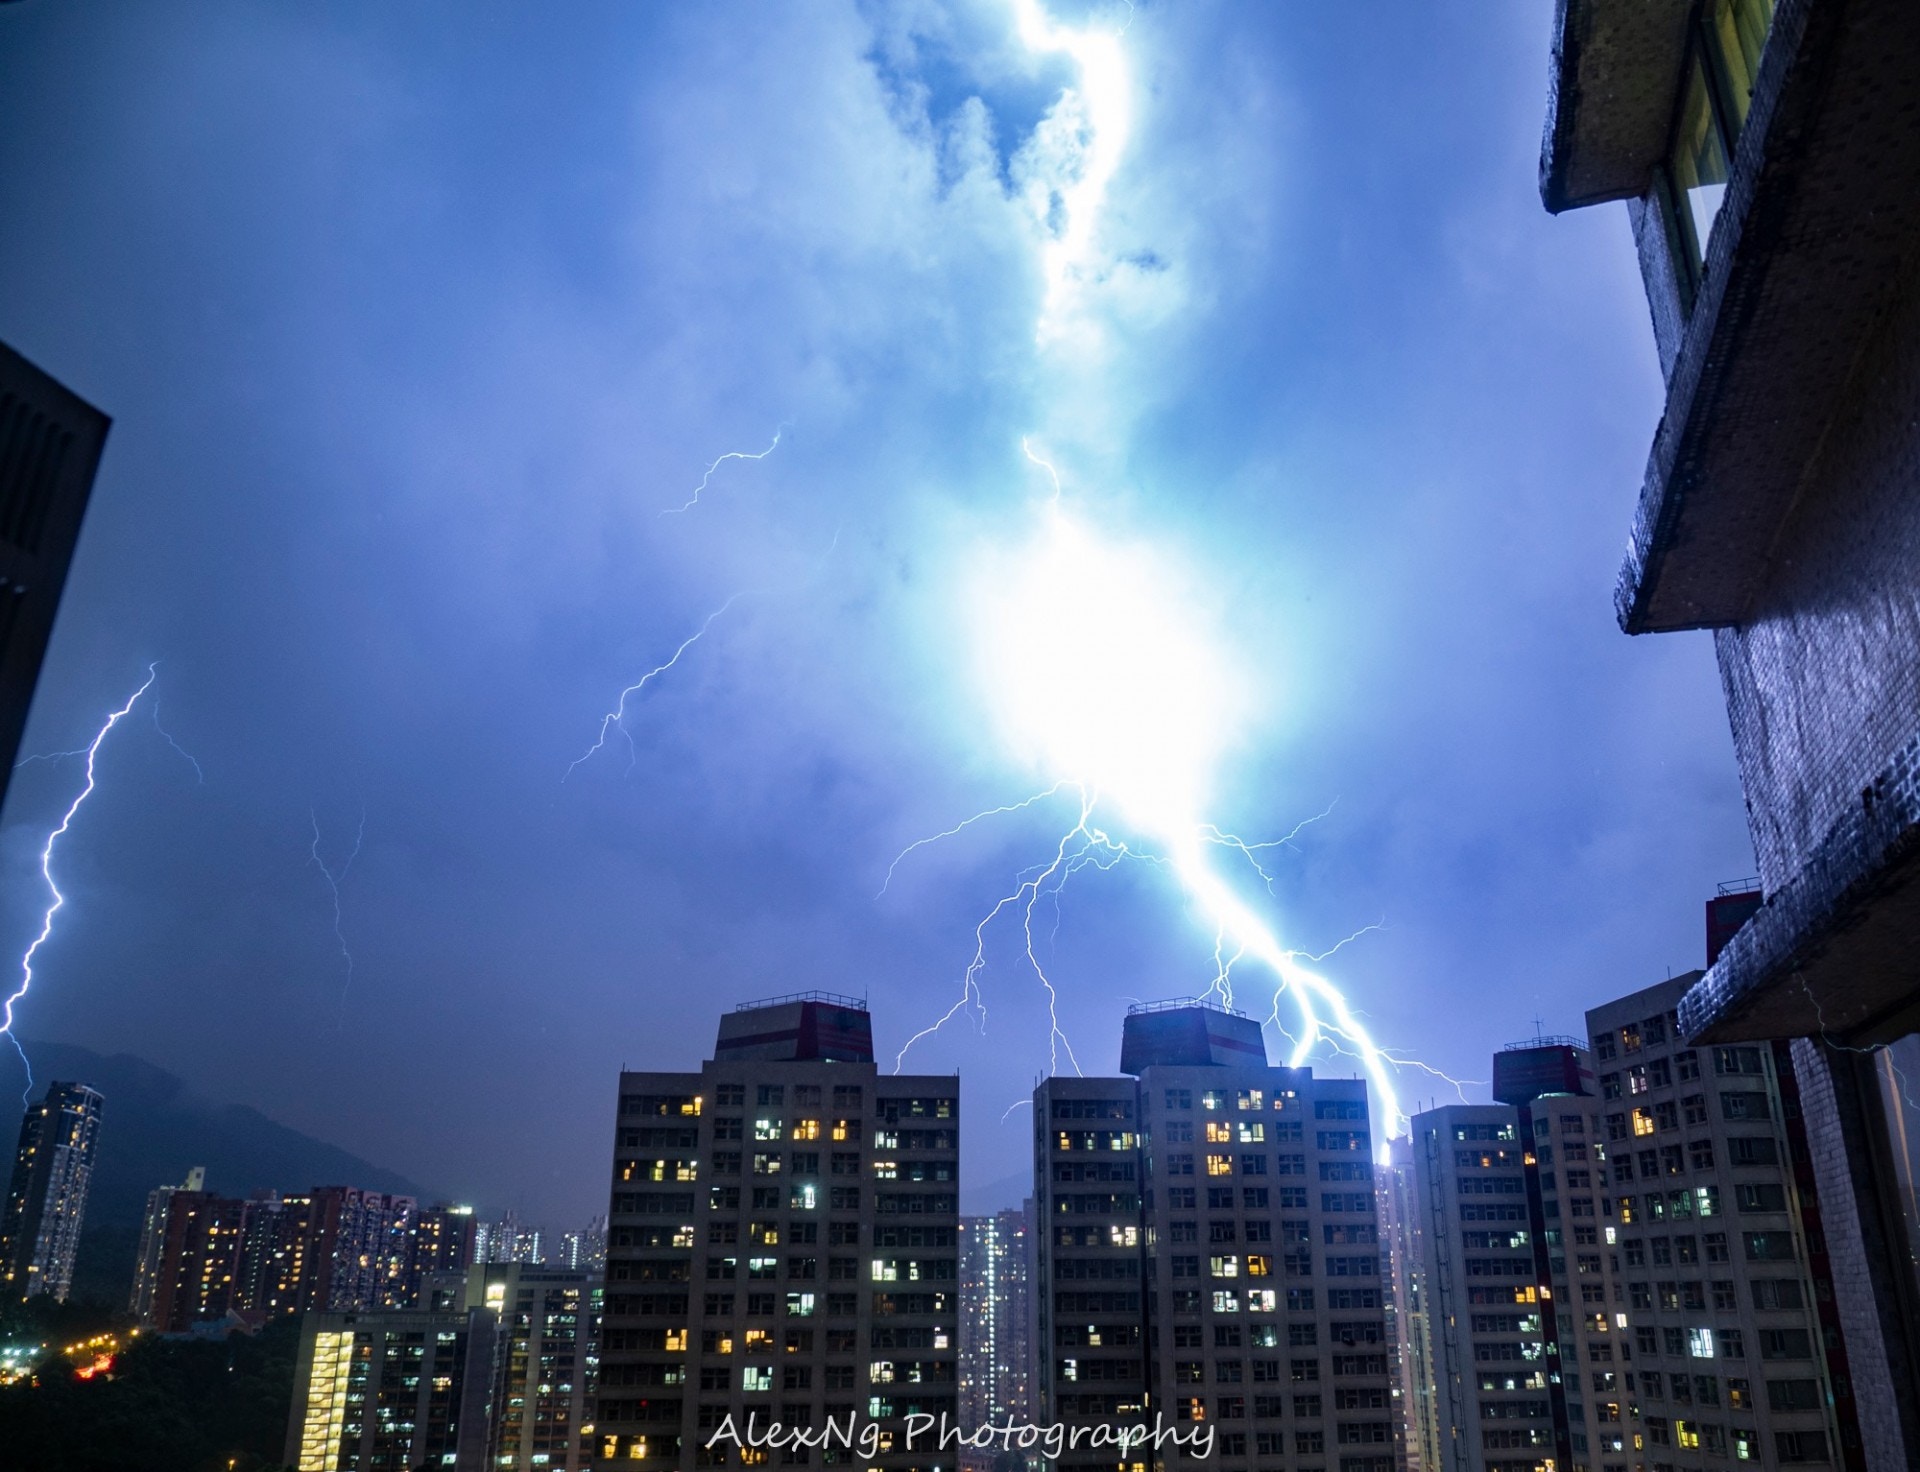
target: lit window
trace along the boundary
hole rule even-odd
[[[767,1392],[772,1390],[773,1371],[771,1366],[759,1366],[750,1365],[742,1367],[742,1390],[749,1392]]]
[[[1231,1156],[1223,1154],[1208,1154],[1206,1158],[1207,1175],[1212,1176],[1226,1176],[1233,1174],[1233,1164]]]
[[[803,1119],[795,1122],[792,1133],[792,1139],[799,1141],[810,1141],[819,1140],[821,1133],[820,1121],[813,1119]]]
[[[780,1141],[783,1137],[783,1124],[779,1119],[760,1118],[755,1120],[754,1137],[757,1141]]]

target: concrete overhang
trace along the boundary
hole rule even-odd
[[[1830,831],[1798,876],[1775,892],[1733,937],[1704,978],[1686,993],[1679,1008],[1681,1030],[1693,1041],[1708,1043],[1813,1036],[1846,1046],[1869,1047],[1920,1031],[1920,736],[1863,791],[1860,804]]]
[[[1558,0],[1550,64],[1548,108],[1540,164],[1540,192],[1550,213],[1644,195],[1654,166],[1665,151],[1693,8],[1690,0]]]
[[[1790,522],[1818,508],[1818,458],[1829,426],[1844,411],[1857,370],[1891,299],[1914,266],[1920,217],[1920,6],[1910,0],[1780,0],[1683,341],[1670,374],[1666,410],[1651,449],[1627,556],[1615,593],[1620,626],[1632,634],[1738,624],[1749,616],[1778,556],[1790,553]]]

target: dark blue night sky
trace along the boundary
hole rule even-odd
[[[723,1007],[811,986],[868,996],[887,1056],[956,1000],[978,920],[1073,818],[1058,800],[987,821],[885,873],[905,844],[1049,784],[999,737],[966,610],[971,571],[1027,536],[1049,489],[1020,440],[1044,439],[1076,513],[1181,567],[1246,680],[1209,817],[1251,837],[1309,824],[1244,894],[1306,951],[1377,924],[1325,963],[1388,1045],[1482,1080],[1491,1048],[1702,961],[1702,900],[1753,865],[1707,638],[1626,639],[1609,595],[1659,402],[1658,369],[1623,210],[1548,218],[1535,191],[1550,17],[1545,6],[1137,5],[1125,35],[1134,125],[1089,250],[1072,334],[1039,345],[1052,186],[1073,175],[1072,65],[1020,47],[1010,4],[473,7],[26,4],[0,12],[0,335],[115,418],[24,749],[73,748],[157,661],[160,720],[205,769],[204,786],[147,722],[131,721],[101,751],[101,786],[59,855],[69,901],[21,1015],[22,1034],[139,1055],[450,1193],[564,1226],[602,1208],[616,1069],[697,1065]],[[1089,1070],[1112,1069],[1126,1001],[1202,991],[1213,974],[1212,936],[1159,868],[1077,874],[1041,936],[1067,1032]],[[1045,1003],[1010,931],[988,933],[985,1032],[962,1017],[909,1054],[910,1068],[963,1074],[969,1207],[1016,1200],[1027,1157],[1023,1100],[1048,1063]],[[38,923],[37,847],[80,780],[73,763],[37,763],[15,777],[0,835],[0,952],[23,948]],[[630,700],[626,732],[563,780],[616,697],[738,594],[698,643]],[[349,985],[312,839],[337,870],[365,816],[364,847],[339,888]],[[1446,1093],[1409,1072],[1407,1102]]]

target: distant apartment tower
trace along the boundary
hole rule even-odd
[[[498,1221],[484,1221],[477,1224],[475,1232],[475,1262],[540,1264],[544,1261],[542,1234],[538,1229],[523,1225],[515,1212],[509,1210]]]
[[[246,1306],[239,1292],[241,1247],[246,1233],[248,1202],[207,1192],[176,1189],[171,1192],[150,1293],[148,1325],[162,1333],[188,1333],[195,1325],[242,1313]]]
[[[925,1440],[908,1452],[903,1418],[956,1410],[958,1082],[953,1076],[881,1075],[874,1066],[870,1017],[863,1002],[807,992],[743,1007],[722,1018],[714,1055],[698,1072],[621,1074],[611,1197],[600,1391],[595,1422],[596,1466],[699,1467],[743,1462],[733,1442],[705,1445],[730,1417],[741,1432],[752,1415],[759,1425],[876,1427],[874,1455],[853,1450],[863,1465],[890,1468],[951,1467],[954,1457]]]
[[[1644,1417],[1649,1467],[1734,1464],[1867,1466],[1792,1053],[1784,1042],[1688,1046],[1675,1013],[1701,974],[1695,971],[1587,1012],[1619,1232],[1618,1251],[1634,1348],[1635,1395]]]
[[[0,344],[0,754],[0,800],[4,797],[109,426],[110,420],[4,344]]]
[[[45,1295],[64,1302],[69,1292],[92,1173],[103,1105],[102,1094],[83,1084],[53,1081],[40,1101],[29,1106],[23,1116],[14,1166],[0,1226],[0,1290],[22,1299]]]
[[[190,1168],[183,1186],[157,1186],[148,1196],[138,1245],[135,1280],[130,1301],[130,1312],[145,1325],[152,1322],[154,1298],[158,1284],[173,1196],[181,1191],[198,1193],[204,1189],[205,1167]]]
[[[465,1275],[463,1309],[487,1309],[497,1322],[496,1375],[487,1466],[517,1472],[580,1472],[591,1465],[590,1435],[598,1373],[598,1343],[601,1290],[599,1274],[549,1266],[493,1263],[474,1265]]]
[[[960,1223],[959,1414],[967,1426],[1022,1424],[1031,1421],[1032,1401],[1031,1200],[1024,1205],[989,1215],[964,1217]],[[970,1449],[961,1456],[962,1466],[987,1466],[993,1458],[984,1451]]]
[[[303,1320],[284,1461],[299,1472],[363,1472],[367,1469],[449,1468],[456,1472],[482,1472],[487,1467],[496,1369],[497,1319],[481,1308],[464,1311],[378,1311],[359,1313],[310,1312]]]
[[[585,1228],[564,1232],[560,1235],[556,1264],[576,1271],[591,1271],[597,1275],[603,1272],[606,1260],[606,1217],[595,1217]]]
[[[1034,1093],[1038,1419],[1080,1427],[1154,1421],[1184,1435],[1212,1426],[1212,1455],[1190,1464],[1230,1472],[1277,1467],[1394,1472],[1393,1400],[1368,1104],[1364,1081],[1316,1078],[1310,1069],[1269,1066],[1257,1020],[1194,1001],[1135,1006],[1124,1020],[1121,1078],[1049,1078]],[[1114,1468],[1119,1458],[1084,1446],[1058,1459],[1061,1469]],[[1184,1448],[1135,1449],[1127,1465],[1189,1465]]]

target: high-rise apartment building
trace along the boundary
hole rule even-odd
[[[485,1263],[468,1269],[462,1285],[464,1309],[486,1309],[497,1323],[496,1374],[487,1466],[512,1472],[579,1472],[591,1465],[590,1435],[598,1376],[598,1341],[602,1291],[598,1274],[558,1267],[508,1263]]]
[[[1905,0],[1563,0],[1556,6],[1540,184],[1549,211],[1626,201],[1666,388],[1634,506],[1614,607],[1626,633],[1711,629],[1764,901],[1678,1007],[1684,1037],[1700,1049],[1790,1038],[1857,1408],[1869,1467],[1901,1472],[1920,1463],[1919,1117],[1900,1079],[1920,1071],[1920,973],[1911,960],[1920,917],[1920,692],[1913,658],[1920,607],[1920,137],[1909,114],[1920,63],[1920,9]]]
[[[475,1262],[490,1262],[538,1264],[545,1260],[543,1238],[541,1230],[522,1224],[516,1212],[509,1210],[499,1220],[478,1222],[475,1232]]]
[[[414,1208],[403,1227],[406,1241],[403,1263],[385,1291],[385,1300],[395,1307],[419,1306],[425,1303],[426,1281],[431,1276],[465,1272],[476,1260],[475,1218],[471,1207],[442,1202],[427,1208]]]
[[[0,756],[0,798],[4,798],[110,422],[103,414],[8,347],[0,343]]]
[[[1614,1230],[1590,1058],[1576,1040],[1538,1038],[1503,1050],[1494,1060],[1495,1104],[1442,1107],[1414,1117],[1408,1147],[1408,1277],[1422,1307],[1415,1353],[1429,1368],[1430,1384],[1413,1399],[1409,1442],[1435,1472],[1643,1472],[1623,1321],[1614,1313]]]
[[[1633,1346],[1634,1395],[1644,1418],[1649,1472],[1761,1462],[1865,1467],[1857,1404],[1835,1300],[1831,1264],[1790,1048],[1781,1042],[1690,1046],[1681,1034],[1675,1009],[1701,974],[1695,971],[1587,1012],[1619,1239],[1617,1247]]]
[[[591,1271],[598,1275],[604,1270],[606,1259],[606,1218],[596,1216],[585,1228],[563,1232],[559,1239],[559,1246],[555,1259],[556,1264],[576,1271]]]
[[[1036,1305],[1039,1419],[1079,1427],[1141,1423],[1183,1438],[1118,1454],[1086,1441],[1057,1459],[1061,1469],[1196,1465],[1227,1471],[1274,1467],[1394,1472],[1394,1411],[1367,1091],[1363,1081],[1317,1078],[1310,1069],[1269,1066],[1258,1021],[1199,1001],[1135,1006],[1124,1022],[1120,1078],[1049,1078],[1035,1092]]]
[[[194,1167],[189,1170],[183,1186],[159,1186],[149,1193],[143,1216],[137,1254],[135,1279],[130,1301],[130,1312],[144,1324],[152,1324],[154,1298],[158,1284],[173,1196],[180,1192],[200,1192],[204,1189],[205,1167]]]
[[[955,1077],[882,1074],[874,1066],[869,1013],[853,999],[811,993],[745,1006],[722,1018],[714,1054],[697,1072],[621,1074],[611,1199],[600,1393],[595,1421],[596,1466],[720,1466],[785,1456],[791,1449],[743,1448],[750,1416],[762,1435],[773,1420],[817,1436],[848,1428],[855,1444],[805,1452],[884,1468],[952,1467],[955,1458],[926,1435],[909,1449],[906,1417],[955,1413],[958,1093]]]
[[[480,1308],[463,1311],[311,1312],[303,1320],[284,1461],[299,1472],[367,1472],[371,1469],[447,1468],[455,1472],[485,1472],[496,1376],[497,1316]]]
[[[958,1405],[961,1422],[970,1427],[1029,1423],[1032,1418],[1032,1303],[1031,1298],[1032,1202],[1019,1207],[961,1219],[959,1273],[960,1300]],[[985,1449],[967,1448],[961,1455],[962,1467],[988,1467],[994,1459]]]
[[[1698,972],[1613,1001],[1588,1013],[1588,1041],[1536,1039],[1495,1056],[1495,1104],[1443,1107],[1412,1120],[1409,1226],[1398,1231],[1422,1309],[1432,1400],[1415,1399],[1411,1443],[1437,1472],[1654,1472],[1804,1465],[1860,1466],[1861,1447],[1803,1133],[1796,1139],[1795,1085],[1785,1045],[1687,1048],[1672,1013]]]
[[[24,1114],[8,1193],[0,1219],[0,1290],[21,1298],[45,1295],[63,1302],[69,1292],[91,1178],[103,1107],[102,1094],[84,1084],[52,1081],[41,1100],[28,1106]]]
[[[186,1333],[196,1324],[221,1320],[245,1309],[237,1291],[240,1274],[240,1258],[250,1203],[203,1191],[172,1190],[148,1299],[148,1325],[162,1333]]]

